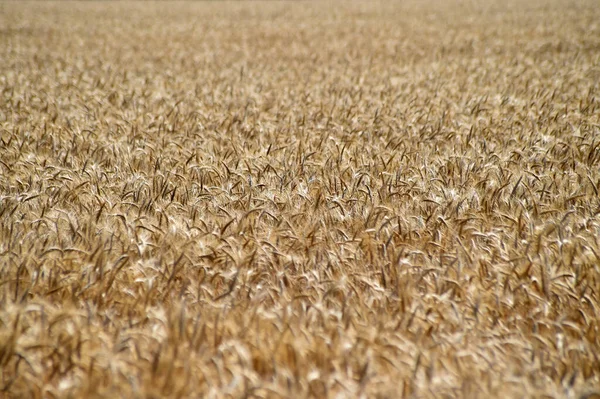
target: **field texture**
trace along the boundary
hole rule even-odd
[[[411,2],[0,2],[0,398],[399,397],[553,397],[582,398],[600,394],[600,10],[597,1],[428,1]]]

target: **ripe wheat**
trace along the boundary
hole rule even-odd
[[[0,396],[9,398],[222,397],[584,397],[600,393],[600,98],[600,10],[595,1],[537,0],[526,2],[428,0],[424,2],[2,2],[0,12]]]

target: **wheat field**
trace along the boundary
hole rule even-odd
[[[600,8],[596,1],[538,0],[527,1],[429,0],[422,1],[254,2],[0,2],[0,398],[259,398],[345,397],[386,398],[591,398],[600,396]]]

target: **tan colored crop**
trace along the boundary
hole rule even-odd
[[[395,398],[568,397],[589,398],[600,395],[600,12],[595,1],[537,0],[526,2],[431,0],[418,2],[0,2],[0,398],[386,397]]]

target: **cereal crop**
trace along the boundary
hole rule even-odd
[[[379,1],[0,2],[0,398],[326,398],[591,398],[600,395],[600,10],[596,0],[463,0]]]

